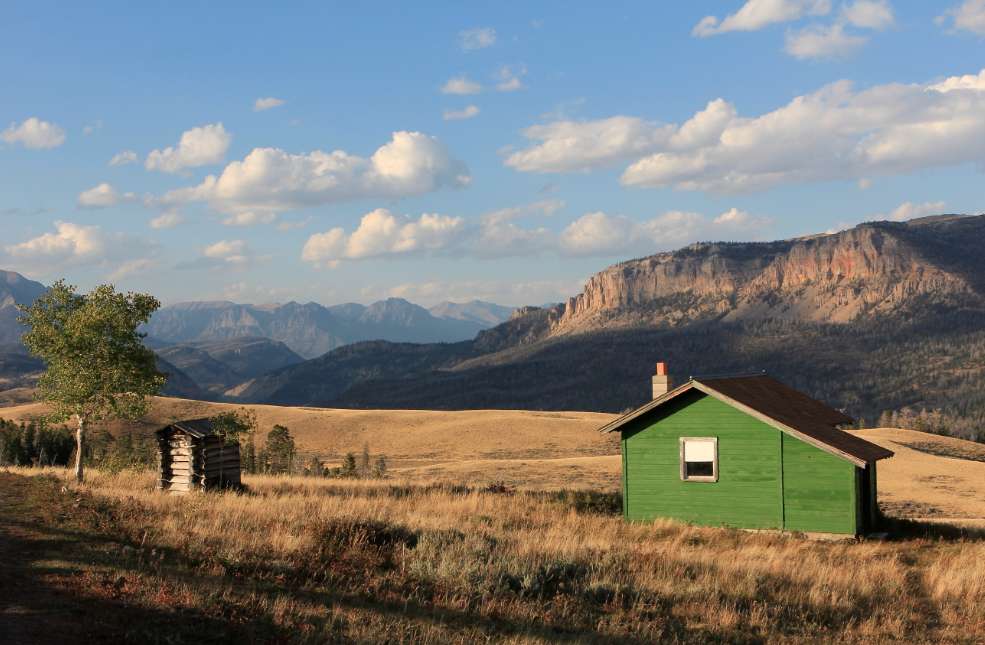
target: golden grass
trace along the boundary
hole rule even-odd
[[[252,405],[263,431],[278,423],[289,427],[303,456],[316,455],[332,466],[347,452],[359,453],[365,443],[373,454],[384,454],[394,476],[420,482],[451,482],[479,486],[501,481],[511,486],[536,489],[569,488],[618,491],[621,466],[617,436],[597,433],[614,415],[578,412],[547,412],[512,410],[440,411],[404,410],[351,410]],[[985,460],[985,446],[958,439],[900,429],[871,429],[856,432],[863,438],[893,450],[897,456],[879,463],[879,495],[886,508],[899,517],[945,520],[957,524],[985,527]],[[175,419],[210,416],[222,411],[240,409],[239,405],[155,397],[150,414],[133,428],[147,433]],[[42,415],[44,408],[37,403],[0,408],[0,417],[16,420]]]
[[[481,639],[521,643],[573,641],[778,642],[976,642],[985,636],[985,540],[908,538],[902,540],[825,543],[774,534],[691,527],[668,521],[630,525],[614,514],[578,510],[568,498],[535,493],[507,494],[396,481],[348,481],[262,476],[245,477],[250,494],[165,495],[154,490],[152,473],[91,473],[83,490],[108,507],[115,539],[171,553],[199,571],[193,579],[157,568],[151,573],[188,607],[202,607],[217,595],[291,629],[297,639],[358,641],[469,642]],[[19,475],[38,475],[38,470],[21,469]],[[69,473],[49,470],[67,482]]]
[[[901,517],[929,519],[985,527],[985,462],[973,459],[985,459],[985,446],[964,440],[901,429],[871,429],[858,432],[859,436],[892,450],[895,454],[893,458],[879,462],[877,474],[880,503],[892,514]],[[961,455],[967,458],[944,456],[944,454]]]
[[[149,415],[139,423],[126,425],[141,431],[152,431],[174,420],[212,416],[220,412],[246,407],[256,412],[263,434],[275,424],[287,426],[303,451],[329,458],[341,457],[347,452],[359,452],[367,443],[374,453],[384,453],[390,460],[415,462],[447,460],[590,456],[618,453],[618,439],[610,435],[601,435],[595,431],[611,419],[613,415],[581,412],[548,412],[509,410],[432,411],[424,410],[359,410],[228,404],[160,397],[154,397]],[[0,417],[17,421],[43,415],[45,408],[41,403],[0,408]],[[112,429],[120,429],[124,424],[116,424]]]

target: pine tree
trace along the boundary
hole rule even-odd
[[[278,474],[290,473],[293,467],[296,451],[295,443],[287,427],[279,425],[274,425],[267,438],[263,453],[263,461],[267,472]]]
[[[385,456],[381,455],[377,457],[375,462],[373,472],[373,476],[378,479],[382,479],[386,477],[387,470],[387,466]]]
[[[364,443],[359,466],[359,477],[368,478],[370,474],[370,462],[371,460],[369,450],[368,443]]]
[[[357,473],[357,467],[355,455],[349,451],[343,459],[340,471],[340,475],[344,477],[355,477]]]

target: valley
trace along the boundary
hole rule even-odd
[[[444,303],[429,310],[395,298],[372,305],[242,305],[220,302],[188,303],[162,308],[147,327],[146,343],[158,353],[162,371],[172,374],[164,394],[237,403],[343,408],[442,409],[506,408],[618,412],[646,400],[648,374],[656,360],[668,361],[675,382],[693,375],[763,371],[836,405],[870,426],[892,411],[914,419],[924,415],[921,428],[981,440],[985,421],[985,260],[976,250],[985,240],[985,216],[935,216],[904,222],[870,222],[836,233],[763,243],[703,243],[611,266],[589,279],[583,292],[558,305],[509,310],[489,303]],[[8,388],[29,386],[40,365],[10,344],[0,356],[1,376]]]

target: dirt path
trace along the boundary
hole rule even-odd
[[[39,511],[31,502],[35,495],[36,485],[27,478],[0,472],[0,633],[5,643],[67,643],[80,636],[78,628],[87,608],[77,598],[54,588],[46,577],[43,563],[54,557],[66,546],[64,537],[60,538],[42,528],[44,522]]]

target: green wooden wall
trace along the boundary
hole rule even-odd
[[[624,459],[624,495],[626,502],[626,517],[631,520],[647,520],[659,517],[669,517],[697,524],[734,526],[749,528],[781,528],[780,461],[780,432],[768,425],[700,392],[691,391],[662,406],[622,432]],[[680,480],[679,441],[680,436],[718,437],[719,477],[718,482],[689,482]]]
[[[782,438],[783,450],[784,517],[786,530],[837,533],[855,533],[859,505],[856,493],[856,465],[791,436],[783,434]]]
[[[622,435],[624,512],[628,520],[647,520],[666,517],[702,525],[769,528],[819,532],[852,533],[856,531],[857,496],[855,467],[851,463],[788,435],[714,398],[692,390],[623,428]],[[715,482],[689,482],[680,480],[679,439],[683,437],[718,437],[719,480]]]

